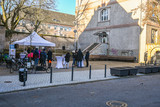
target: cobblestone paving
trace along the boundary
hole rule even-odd
[[[139,65],[138,63],[125,62],[111,61],[90,61],[89,65],[90,64],[92,68],[92,70],[104,69],[105,67],[105,63],[107,66],[107,68],[116,67],[129,66],[133,67]],[[0,76],[9,75],[18,75],[18,72],[10,73],[10,71],[9,73],[10,69],[8,69],[4,66],[6,65],[0,65]],[[56,64],[55,60],[52,65],[53,69],[54,67],[53,72],[62,72],[71,71],[71,67],[72,61],[70,61],[70,68],[68,69],[55,69]],[[79,68],[75,67],[74,70],[76,71],[80,71],[89,70],[89,67]],[[45,73],[44,71],[42,72],[38,72],[41,73]],[[85,61],[84,64],[85,66]]]
[[[110,74],[110,67],[130,66],[136,66],[139,64],[135,63],[118,62],[108,61],[95,61],[90,63],[92,66],[92,75],[90,80],[89,77],[89,67],[79,68],[75,68],[74,75],[74,79],[75,80],[71,81],[71,66],[70,69],[55,69],[56,62],[53,63],[53,81],[54,82],[50,83],[50,73],[46,73],[45,71],[38,71],[35,75],[34,73],[28,74],[27,83],[26,81],[26,86],[24,87],[22,82],[19,82],[19,80],[18,71],[15,72],[11,74],[9,73],[9,69],[6,69],[4,65],[2,67],[1,65],[0,74],[0,93],[7,92],[17,91],[20,90],[36,88],[43,87],[53,86],[60,85],[77,83],[81,83],[91,81],[103,80],[110,79],[118,78],[120,77],[112,76]],[[104,78],[104,71],[105,63],[107,66],[107,76],[108,77]],[[138,75],[140,75],[139,73]]]

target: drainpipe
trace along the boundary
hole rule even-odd
[[[141,44],[141,38],[142,28],[141,30],[142,24],[142,0],[141,0],[141,4],[139,5],[141,5],[140,10],[140,29],[139,42],[139,60],[138,58],[139,61],[137,62],[140,62],[140,58],[141,54],[140,56]]]

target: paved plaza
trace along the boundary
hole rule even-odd
[[[22,82],[19,82],[19,77],[18,72],[15,72],[11,74],[9,73],[9,69],[5,69],[4,66],[1,66],[0,85],[0,93],[16,91],[21,90],[38,88],[42,87],[46,87],[53,86],[71,84],[80,83],[96,81],[103,80],[121,78],[119,77],[110,75],[110,69],[108,69],[112,67],[127,66],[136,66],[140,64],[134,63],[123,62],[105,61],[94,61],[89,63],[92,65],[91,79],[89,79],[89,68],[83,67],[85,68],[76,68],[75,66],[73,81],[71,81],[71,66],[70,69],[55,69],[56,62],[53,63],[53,74],[52,83],[50,83],[50,73],[46,73],[45,71],[40,71],[35,74],[33,73],[29,73],[27,78],[26,85],[24,87]],[[104,69],[105,63],[107,66],[107,75],[105,79],[104,75]],[[139,74],[137,75],[141,75],[143,74]]]

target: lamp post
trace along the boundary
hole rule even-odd
[[[75,50],[77,50],[77,34],[76,36],[77,30],[72,31],[74,32],[74,40],[75,46]]]

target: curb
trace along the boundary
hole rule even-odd
[[[144,76],[156,75],[158,73],[154,74],[155,73],[148,75],[146,74],[142,75],[138,75],[130,76],[120,77],[108,79],[106,78],[105,80],[105,78],[100,80],[95,80],[85,81],[72,83],[60,84],[56,85],[44,86],[36,87],[32,88],[24,89],[15,90],[6,92],[0,92],[0,94],[4,94],[17,92],[24,91],[34,90],[44,88],[57,87],[62,86],[75,85],[82,84],[91,83],[105,81],[109,80],[108,81],[112,80],[121,79],[134,78]]]

